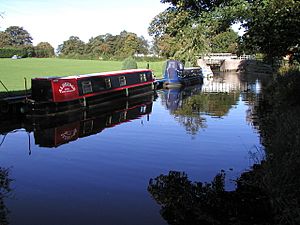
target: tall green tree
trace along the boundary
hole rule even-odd
[[[247,7],[246,0],[232,0],[226,1],[222,0],[210,1],[200,1],[190,0],[186,1],[180,0],[162,0],[161,3],[169,3],[172,5],[161,13],[156,16],[152,21],[149,27],[149,34],[154,37],[155,43],[154,41],[155,48],[159,50],[159,52],[163,52],[163,56],[174,57],[184,60],[193,61],[201,54],[217,49],[218,43],[218,39],[221,41],[222,37],[229,35],[228,31],[232,23],[236,22],[237,20],[243,13]],[[231,38],[227,44],[224,39],[222,45],[232,46],[236,46],[238,41]],[[167,52],[159,46],[167,46],[162,43],[166,40],[173,42],[173,45],[167,44],[169,51]],[[212,43],[214,36],[217,43]],[[218,47],[218,50],[222,50],[226,47],[221,48]],[[242,1],[246,5],[241,5]]]
[[[32,38],[30,34],[22,27],[16,26],[9,26],[5,31],[5,32],[9,37],[9,43],[11,46],[18,47],[22,47],[28,45],[32,45]]]
[[[248,51],[255,52],[260,52],[265,54],[269,60],[287,55],[292,48],[300,45],[300,1],[296,0],[260,0],[251,2],[251,13],[248,18],[246,18],[243,25],[246,29],[246,32],[243,38],[244,42],[244,46]]]
[[[216,53],[220,52],[224,52],[237,53],[238,49],[237,43],[238,43],[239,38],[238,34],[231,29],[229,29],[229,30],[216,35],[215,36],[211,38],[211,48],[212,52],[216,52]]]
[[[79,37],[75,36],[71,36],[68,40],[63,42],[62,46],[60,46],[60,53],[67,56],[68,55],[83,55],[85,51],[85,44]]]
[[[242,23],[245,30],[242,40],[242,50],[251,53],[264,53],[269,60],[287,55],[291,50],[299,48],[300,30],[300,1],[298,0],[161,0],[162,3],[168,3],[172,6],[154,18],[149,28],[149,34],[159,38],[167,34],[173,37],[177,37],[179,32],[190,26],[190,23],[199,25],[204,27],[205,36],[207,37],[207,42],[212,42],[212,50],[216,51],[215,42],[223,42],[226,35],[230,40],[232,36],[227,33],[230,26],[234,23],[238,22]],[[177,20],[179,14],[188,13],[188,20],[184,20],[181,24]]]
[[[104,50],[102,47],[105,41],[103,35],[101,35],[94,37],[90,38],[89,42],[86,44],[85,53],[93,56],[94,57],[101,57],[106,54],[102,51]]]

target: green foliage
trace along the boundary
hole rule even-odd
[[[231,0],[216,0],[212,1],[206,0],[161,0],[162,3],[169,3],[179,9],[188,10],[198,14],[202,12],[209,12],[213,10],[214,8],[219,7],[223,7]]]
[[[190,61],[186,61],[184,65],[185,68],[189,67],[193,67],[193,65]]]
[[[275,59],[287,55],[294,48],[300,45],[300,2],[293,0],[259,0],[255,1],[243,0],[231,0],[227,1],[223,0],[209,1],[203,0],[199,1],[193,0],[162,0],[161,3],[169,3],[173,5],[155,17],[152,21],[149,27],[149,34],[155,37],[154,48],[158,53],[166,57],[180,56],[185,59],[189,59],[193,54],[200,55],[206,51],[219,52],[234,52],[263,53],[268,61],[272,62]],[[237,51],[238,43],[236,35],[229,30],[230,26],[239,21],[247,31],[241,41],[242,47]]]
[[[148,44],[144,37],[139,37],[135,34],[127,31],[122,31],[119,35],[115,35],[108,34],[96,36],[91,38],[88,43],[84,43],[77,37],[72,36],[69,40],[65,41],[62,45],[59,46],[57,52],[61,57],[66,58],[70,58],[97,59],[105,59],[103,60],[112,59],[122,59],[139,54],[148,54]]]
[[[47,42],[40,42],[35,48],[35,56],[39,58],[43,58],[52,57],[54,56],[54,48]]]
[[[5,32],[0,32],[0,48],[2,48],[9,47],[10,45],[10,38],[9,34],[8,34]]]
[[[78,38],[80,37],[75,36],[71,36],[68,40],[63,42],[62,46],[60,48],[61,54],[64,55],[74,55],[78,54],[79,55],[83,55],[85,50],[85,43]]]
[[[10,58],[15,55],[23,57],[27,57],[27,51],[25,49],[15,48],[0,48],[0,58]]]
[[[35,47],[32,46],[32,38],[28,32],[21,27],[16,26],[12,26],[8,28],[3,32],[0,32],[0,46],[1,50],[0,57],[3,58],[9,58],[13,56],[13,55],[17,55],[23,57],[50,57],[54,56],[54,48],[47,42],[42,42],[40,43]]]
[[[230,30],[229,29],[230,25],[235,22],[247,6],[247,4],[242,6],[236,2],[246,2],[242,0],[222,1],[186,1],[161,1],[164,3],[170,3],[174,5],[163,12],[157,15],[152,21],[148,29],[150,35],[154,36],[154,50],[159,54],[165,57],[170,58],[174,57],[184,61],[190,61],[194,63],[199,55],[207,52],[218,51],[235,52],[237,47],[237,35]]]
[[[22,27],[14,26],[10,26],[4,31],[9,37],[9,44],[10,46],[19,47],[21,46],[32,45],[32,38],[28,32]]]
[[[137,65],[136,61],[133,59],[135,58],[129,57],[125,59],[122,64],[122,69],[136,69],[138,68]]]
[[[237,49],[238,37],[239,39],[238,34],[231,29],[227,31],[219,34],[218,34],[211,39],[211,44],[212,52],[216,52],[217,53],[222,52],[237,53]]]
[[[251,2],[251,13],[248,18],[245,19],[244,26],[247,30],[243,38],[245,47],[253,52],[259,52],[264,53],[269,61],[273,61],[271,59],[286,56],[290,49],[300,44],[300,19],[299,21],[300,13],[300,2],[293,0],[261,0]]]

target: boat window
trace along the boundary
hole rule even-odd
[[[109,78],[105,78],[105,85],[107,89],[111,88],[112,87],[111,83],[111,79]]]
[[[120,86],[125,86],[126,84],[126,80],[125,76],[120,76],[119,78]]]
[[[82,88],[83,94],[87,94],[92,92],[93,90],[92,91],[92,86],[91,81],[83,81],[82,84]]]
[[[140,82],[146,82],[147,80],[146,74],[144,73],[142,74],[140,74]]]

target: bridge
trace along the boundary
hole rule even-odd
[[[251,55],[245,55],[237,56],[236,54],[228,53],[208,53],[208,54],[201,56],[200,55],[197,61],[197,62],[199,66],[209,66],[213,68],[218,69],[221,71],[235,71],[239,70],[242,62],[255,60],[255,57]]]

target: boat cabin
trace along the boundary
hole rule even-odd
[[[179,61],[175,60],[168,60],[165,67],[163,77],[163,81],[165,86],[176,85],[191,85],[195,84],[202,83],[203,80],[202,71],[200,67],[195,67],[185,68],[183,64]]]
[[[78,99],[85,98],[107,93],[112,92],[148,85],[153,83],[152,71],[147,69],[135,69],[133,70],[125,70],[113,72],[98,73],[92,74],[74,76],[60,77],[56,77],[34,78],[31,83],[32,89],[32,100],[40,102],[48,101],[53,102],[63,102],[70,101]]]

